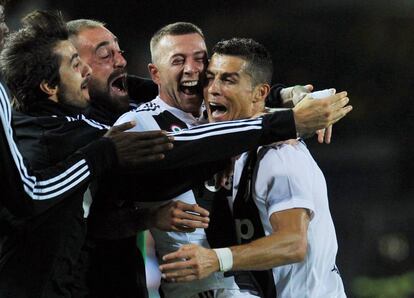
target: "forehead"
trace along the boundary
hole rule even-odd
[[[190,33],[192,34],[176,35],[167,35],[160,39],[158,46],[158,50],[167,51],[171,55],[182,53],[180,54],[190,54],[202,51],[202,52],[206,52],[206,47],[204,39],[200,35],[196,33]]]
[[[81,45],[88,46],[94,48],[100,44],[104,42],[113,43],[117,42],[117,39],[115,35],[105,27],[95,27],[93,28],[87,28],[82,30],[77,36],[78,40]]]
[[[211,57],[211,59],[208,67],[208,71],[216,73],[240,73],[238,74],[244,73],[244,71],[247,65],[247,61],[240,57],[227,55],[215,54]]]
[[[70,60],[74,54],[77,54],[77,52],[73,44],[68,40],[63,40],[65,41],[59,41],[54,48],[54,53],[58,54],[62,59],[62,63],[70,61]]]

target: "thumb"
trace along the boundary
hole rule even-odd
[[[122,132],[132,128],[136,125],[136,122],[134,121],[129,121],[116,126],[114,126],[110,129],[114,132]]]

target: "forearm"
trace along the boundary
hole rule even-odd
[[[232,270],[236,271],[247,270],[264,270],[279,266],[303,261],[305,254],[306,256],[307,242],[306,238],[298,234],[279,232],[243,245],[230,247],[233,254],[233,266]]]

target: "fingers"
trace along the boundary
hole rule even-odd
[[[162,273],[161,277],[166,280],[172,282],[186,282],[191,281],[197,279],[197,273],[194,269],[188,268],[184,268],[186,269],[176,270],[169,272]]]
[[[176,231],[185,232],[193,232],[195,229],[200,228],[206,229],[210,220],[208,217],[209,213],[207,210],[201,207],[196,204],[189,204],[179,201],[175,201],[171,203],[172,221],[172,230]]]
[[[190,204],[180,201],[176,201],[176,208],[180,209],[180,210],[188,212],[188,211],[193,212],[205,217],[209,216],[209,211],[201,207],[197,204]]]
[[[182,245],[180,249],[174,252],[167,254],[162,257],[163,261],[167,262],[176,259],[184,259],[189,258],[189,254],[188,249],[185,248],[190,245]],[[163,267],[169,265],[171,264],[164,264],[159,267],[165,268]]]
[[[160,271],[163,272],[172,271],[176,271],[191,268],[192,265],[193,267],[194,262],[191,261],[193,260],[189,260],[183,259],[185,260],[178,260],[174,262],[170,263],[163,264],[159,266]]]
[[[116,126],[113,126],[110,130],[114,132],[122,132],[132,128],[136,125],[136,122],[134,121],[129,121]]]
[[[320,100],[320,102],[324,102],[323,104],[329,103],[330,107],[329,117],[328,126],[329,126],[337,122],[352,110],[352,106],[348,105],[349,101],[349,97],[348,99],[346,90],[338,93],[328,97],[328,98]]]
[[[331,125],[326,129],[325,134],[325,142],[326,144],[330,144],[331,142],[332,132],[333,126]]]
[[[180,277],[172,277],[168,274],[162,274],[161,277],[169,282],[173,282],[171,283],[178,282],[188,282],[196,280],[198,280],[197,276],[196,275],[191,273],[191,272],[185,273],[189,275],[187,275]],[[184,275],[183,273],[182,275]]]
[[[330,144],[331,140],[332,132],[332,125],[331,125],[325,129],[321,129],[316,131],[318,142],[322,144],[323,143]]]
[[[316,131],[318,143],[322,143],[321,144],[324,142],[325,132],[327,130],[323,129],[318,130]]]
[[[353,107],[349,105],[333,112],[332,115],[332,121],[330,122],[330,126],[331,125],[337,122],[345,116],[351,111],[352,111]]]
[[[330,96],[325,99],[321,99],[320,101],[322,102],[327,100],[332,107],[333,108],[338,108],[343,107],[349,102],[349,98],[347,98],[347,93],[346,91],[342,91],[342,92],[337,93]]]

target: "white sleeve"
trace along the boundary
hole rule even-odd
[[[315,210],[312,187],[313,182],[312,173],[309,168],[312,164],[309,160],[309,154],[303,151],[308,149],[300,143],[296,145],[282,145],[268,150],[260,161],[260,164],[255,185],[255,193],[259,200],[264,200],[269,219],[273,212],[276,212],[296,208],[301,208],[308,209],[311,214],[311,219],[313,218]]]
[[[160,128],[157,123],[154,119],[152,115],[144,112],[142,112],[131,111],[124,114],[116,121],[114,125],[119,125],[126,122],[135,121],[136,125],[132,128],[127,131],[133,131],[137,132],[144,131],[156,130],[160,130]]]

